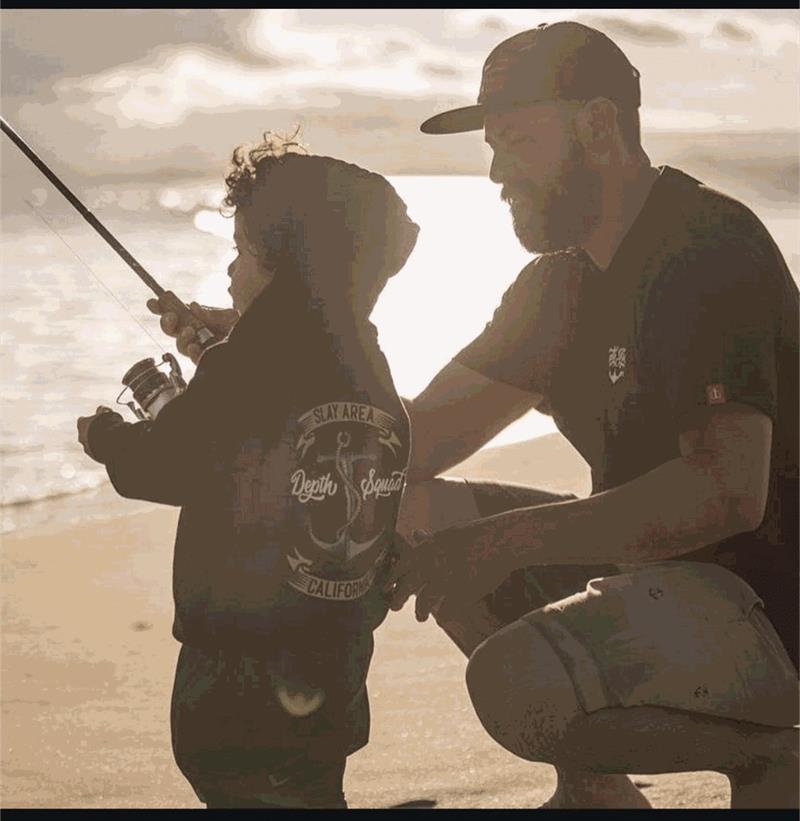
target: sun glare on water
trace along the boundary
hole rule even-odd
[[[422,390],[437,372],[484,328],[508,286],[531,257],[520,245],[513,232],[507,206],[500,201],[498,188],[483,177],[400,176],[390,180],[407,204],[410,215],[421,227],[418,243],[405,269],[388,283],[371,317],[380,332],[381,347],[387,357],[400,394],[411,398]],[[534,411],[501,433],[491,444],[509,443],[556,430],[551,420]],[[193,223],[198,230],[232,241],[233,221],[222,216],[217,210],[203,209],[196,212]],[[227,279],[216,274],[203,279],[196,299],[204,305],[228,305]]]

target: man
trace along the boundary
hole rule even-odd
[[[172,697],[172,740],[176,763],[207,807],[345,807],[342,782],[346,758],[367,743],[370,722],[365,680],[373,648],[372,633],[389,610],[381,584],[389,562],[409,448],[408,421],[368,317],[387,280],[401,270],[416,242],[418,227],[408,218],[404,203],[384,177],[332,158],[299,154],[275,137],[235,151],[224,204],[235,211],[236,258],[229,268],[234,315],[221,311],[209,327],[231,331],[225,340],[205,351],[187,391],[168,402],[154,419],[130,424],[111,411],[78,420],[79,437],[89,455],[104,464],[119,494],[182,507],[172,566],[176,612],[173,633],[182,644]]]
[[[414,448],[400,532],[436,531],[404,554],[393,571],[395,610],[415,593],[418,619],[431,613],[470,657],[466,682],[478,716],[493,739],[518,756],[555,765],[560,780],[552,806],[647,806],[622,773],[718,770],[730,778],[733,807],[797,807],[797,326],[798,290],[766,229],[747,208],[671,167],[652,168],[639,140],[639,73],[605,35],[584,25],[564,21],[518,34],[499,45],[486,60],[478,104],[435,116],[421,126],[425,133],[442,134],[482,129],[494,155],[490,175],[510,205],[516,234],[527,250],[541,255],[521,272],[484,332],[453,359],[409,406]],[[435,476],[462,461],[531,407],[550,414],[592,468],[593,489],[590,498],[555,497],[528,489],[435,480]]]

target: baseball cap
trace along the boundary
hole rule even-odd
[[[484,63],[481,86],[477,104],[444,112],[430,118],[421,125],[421,131],[430,134],[450,134],[482,129],[487,112],[507,110],[517,105],[550,100],[589,100],[599,96],[614,100],[621,108],[637,108],[640,104],[639,71],[632,66],[619,47],[603,33],[583,24],[570,21],[542,24],[535,28],[515,35],[496,46]]]

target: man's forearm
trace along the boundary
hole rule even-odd
[[[463,435],[452,437],[439,436],[435,441],[428,441],[422,434],[418,437],[412,433],[412,445],[407,477],[408,483],[414,483],[427,481],[440,475],[464,461],[478,451],[486,443],[482,437],[470,437]]]
[[[759,524],[741,512],[746,506],[739,504],[737,499],[720,492],[719,483],[703,464],[679,458],[662,465],[634,481],[586,499],[512,511],[484,519],[470,525],[471,535],[505,554],[513,568],[539,564],[633,564],[670,559],[741,532],[753,529]]]
[[[409,483],[426,481],[435,477],[458,464],[479,449],[483,443],[479,436],[475,436],[473,442],[461,432],[456,436],[447,436],[447,432],[438,424],[436,414],[422,412],[414,403],[413,399],[402,398],[411,421],[411,452],[407,475]]]
[[[404,400],[411,423],[411,456],[407,474],[409,483],[429,480],[456,466],[474,454],[509,424],[530,408],[517,406],[504,414],[493,408],[493,418],[488,418],[490,413],[481,414],[470,425],[468,412],[459,409],[454,403],[452,408],[445,407],[427,408],[420,400]]]
[[[408,474],[409,481],[422,481],[433,478],[468,458],[506,427],[536,405],[543,398],[537,394],[492,379],[453,360],[440,371],[414,400],[403,400],[410,417],[412,432],[412,451]]]

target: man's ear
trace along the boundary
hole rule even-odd
[[[576,129],[578,137],[585,150],[596,160],[602,160],[608,157],[615,138],[617,127],[617,108],[614,102],[604,97],[597,97],[586,103],[578,112],[576,118]]]

